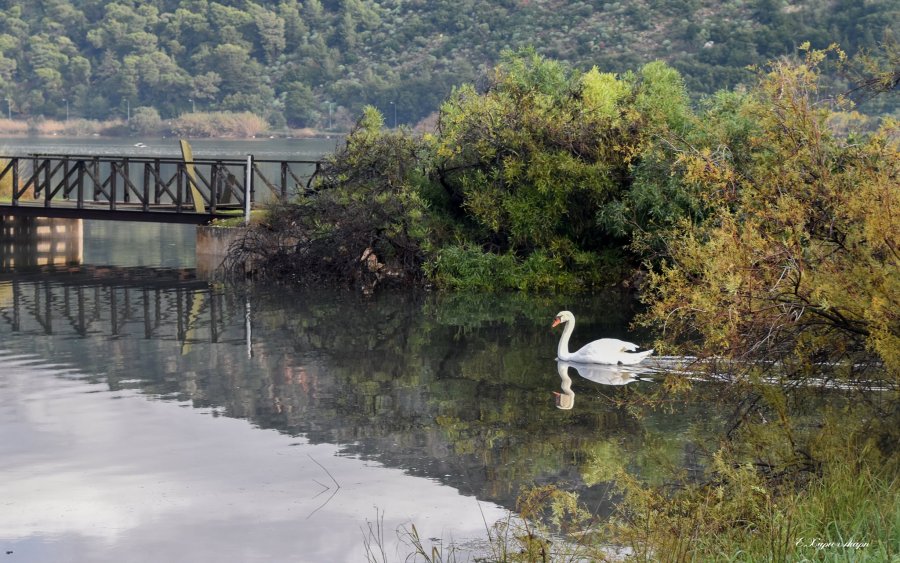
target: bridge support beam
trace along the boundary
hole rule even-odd
[[[80,264],[83,258],[83,221],[79,219],[68,219],[40,217],[0,215],[0,271],[40,266]]]

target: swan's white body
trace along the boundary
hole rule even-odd
[[[565,323],[564,331],[559,341],[557,359],[562,361],[592,364],[632,365],[640,362],[653,353],[653,349],[642,352],[636,352],[638,345],[617,339],[601,339],[591,342],[574,352],[569,352],[568,346],[570,336],[574,330],[575,320],[574,315],[568,311],[562,311],[555,318],[552,327]]]

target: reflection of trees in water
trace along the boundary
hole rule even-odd
[[[211,408],[214,414],[245,418],[259,426],[306,437],[311,441],[344,444],[343,451],[444,482],[466,493],[512,506],[521,485],[568,480],[575,488],[585,488],[583,475],[596,456],[598,445],[612,439],[626,451],[638,451],[643,437],[640,423],[601,397],[595,384],[575,378],[580,404],[571,411],[557,411],[551,394],[560,383],[553,360],[557,335],[549,330],[549,321],[560,306],[558,300],[511,295],[437,295],[421,293],[382,294],[367,299],[349,293],[268,291],[246,295],[177,285],[149,290],[148,300],[130,295],[125,306],[125,286],[104,287],[84,304],[93,312],[90,331],[63,330],[46,335],[34,319],[27,337],[16,342],[50,358],[61,355],[89,374],[104,375],[111,389],[134,387],[151,396],[192,401],[194,406]],[[609,333],[626,321],[627,311],[611,317],[608,312],[623,309],[611,298],[605,302],[577,304],[585,313],[586,334]],[[52,312],[64,312],[67,285],[35,283]],[[252,357],[247,356],[244,316],[248,298],[252,306]],[[604,487],[586,490],[588,500],[600,501]],[[673,439],[662,444],[677,453],[685,440]],[[611,396],[624,391],[610,387],[602,392]],[[603,313],[604,328],[592,326]],[[73,307],[72,291],[69,287],[69,308]]]
[[[250,416],[260,425],[309,436],[312,440],[346,444],[344,451],[405,469],[411,473],[440,479],[463,491],[511,505],[522,484],[568,480],[576,487],[585,486],[580,474],[599,441],[615,439],[629,451],[638,450],[641,432],[638,422],[583,386],[586,401],[578,409],[563,414],[553,408],[552,393],[558,381],[553,360],[557,335],[549,331],[549,321],[560,305],[553,299],[489,295],[382,294],[370,300],[324,292],[303,294],[285,308],[283,299],[267,295],[253,300],[259,313],[254,331],[269,355],[275,352],[275,341],[290,349],[278,370],[260,370],[261,377],[276,376],[266,388],[270,405],[256,404]],[[611,300],[581,305],[587,310],[619,313],[602,318],[608,326],[623,326],[629,314]],[[596,329],[598,315],[586,314],[588,333]],[[672,439],[661,445],[677,452],[682,444]]]

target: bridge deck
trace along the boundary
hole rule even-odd
[[[62,218],[73,218],[93,220],[102,220],[188,224],[205,224],[215,219],[228,218],[242,215],[243,211],[240,205],[219,205],[211,213],[197,213],[192,210],[178,209],[176,204],[149,204],[147,210],[141,203],[117,203],[113,210],[107,202],[84,202],[79,206],[78,202],[70,200],[54,200],[51,206],[45,206],[44,201],[20,201],[14,206],[8,202],[0,202],[0,216],[20,216]]]

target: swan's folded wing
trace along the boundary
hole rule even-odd
[[[632,352],[636,351],[640,347],[636,344],[625,341],[618,340],[618,342],[622,347],[622,351],[627,351]]]
[[[608,338],[594,341],[586,345],[581,351],[587,352],[592,355],[597,354],[603,355],[608,354],[613,354],[626,351],[635,351],[639,347],[635,344],[617,339]]]

